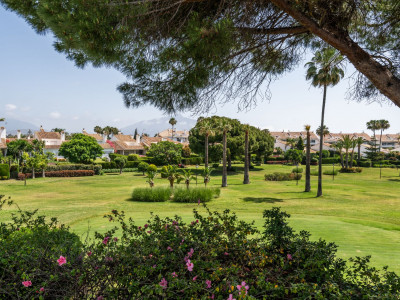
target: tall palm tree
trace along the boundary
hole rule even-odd
[[[208,143],[209,136],[211,136],[215,134],[214,127],[209,120],[203,118],[200,124],[200,128],[199,130],[200,134],[205,136],[205,166],[207,169],[208,165],[208,151],[209,141]]]
[[[348,135],[343,135],[340,141],[342,142],[343,147],[345,150],[345,168],[348,168],[349,166],[349,149],[353,147],[353,137],[351,137]]]
[[[98,134],[101,134],[103,132],[103,128],[97,125],[97,126],[94,127],[94,132]]]
[[[337,50],[332,48],[327,48],[317,51],[311,61],[306,64],[307,68],[306,79],[311,80],[311,84],[316,87],[323,87],[323,98],[320,129],[324,129],[324,119],[327,87],[336,85],[344,75],[344,71],[341,67],[341,63],[344,59]],[[318,189],[316,197],[322,196],[322,161],[323,139],[323,134],[320,135],[319,160]]]
[[[309,125],[305,125],[304,127],[307,133],[307,135],[306,140],[307,138],[306,147],[306,175],[305,192],[310,192],[311,190],[310,177],[310,164],[311,158],[310,154],[311,146],[310,144],[311,140],[310,130],[311,126]]]
[[[171,119],[170,117],[169,123],[172,127],[172,141],[173,139],[174,131],[174,127],[177,123],[177,120],[176,119],[172,117]]]
[[[227,187],[227,132],[232,128],[231,124],[226,120],[228,119],[222,119],[219,125],[219,129],[222,133],[223,141],[223,159],[222,178],[222,187]]]
[[[381,130],[379,146],[379,152],[381,151],[382,141],[382,137],[383,131],[388,129],[390,128],[390,124],[388,120],[380,119],[382,120],[378,120],[378,129],[380,129]]]
[[[350,163],[350,168],[354,167],[353,166],[354,154],[355,150],[354,152],[356,145],[357,147],[357,143],[356,139],[352,138],[351,148],[352,148]]]
[[[342,150],[343,148],[343,142],[339,140],[338,142],[337,140],[337,142],[333,144],[333,146],[338,153],[339,153],[340,157],[341,167],[344,168],[344,162]]]
[[[359,166],[360,161],[361,157],[361,146],[364,142],[364,139],[361,137],[359,137],[356,139],[355,140],[358,150],[357,165]]]
[[[366,123],[367,129],[371,130],[373,133],[373,138],[375,145],[374,149],[375,149],[374,151],[376,152],[376,130],[380,129],[379,128],[379,125],[378,120],[370,120],[370,121]]]
[[[244,154],[245,158],[244,167],[244,179],[243,184],[248,184],[250,183],[249,176],[249,168],[250,164],[249,157],[249,131],[250,129],[248,125],[244,125],[245,137],[245,149]]]
[[[324,125],[322,128],[324,129],[321,132],[321,126],[318,127],[316,131],[317,135],[321,136],[322,134],[323,136],[324,137],[330,133],[329,129],[328,127]]]

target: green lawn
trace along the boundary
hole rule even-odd
[[[242,185],[243,175],[241,171],[228,177],[229,187],[222,189],[221,197],[209,203],[209,207],[214,210],[223,210],[228,208],[234,211],[244,220],[253,221],[259,226],[263,225],[262,211],[277,205],[292,215],[291,223],[296,230],[304,229],[310,231],[313,239],[322,238],[339,244],[339,256],[344,257],[372,255],[373,264],[379,267],[389,264],[390,268],[400,274],[400,181],[399,172],[395,169],[382,169],[382,179],[379,178],[379,169],[364,169],[362,174],[339,174],[332,182],[332,176],[324,176],[324,197],[315,198],[317,177],[312,176],[312,193],[304,193],[304,178],[297,187],[295,181],[285,182],[264,182],[264,174],[276,171],[290,172],[293,167],[269,165],[258,167],[250,173],[251,185]],[[140,203],[128,201],[134,187],[147,185],[143,176],[138,173],[128,173],[120,175],[110,175],[75,178],[51,178],[28,180],[26,187],[22,181],[0,181],[0,193],[12,197],[22,209],[39,209],[41,213],[50,216],[56,216],[64,223],[69,224],[76,233],[83,235],[88,231],[102,231],[113,225],[102,217],[112,209],[124,210],[128,216],[132,216],[138,224],[143,224],[148,218],[151,211],[165,217],[178,214],[190,221],[193,208],[197,208],[198,204],[162,203]],[[16,208],[8,208],[0,213],[1,220],[10,219],[10,212]],[[219,186],[221,181],[220,175],[217,171],[209,186]],[[167,185],[167,179],[156,179],[156,186]]]

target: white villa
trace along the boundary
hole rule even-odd
[[[189,142],[189,131],[185,130],[178,130],[166,129],[168,130],[164,130],[158,133],[158,136],[164,138],[184,144],[188,144]]]

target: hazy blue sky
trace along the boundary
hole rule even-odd
[[[120,128],[139,121],[161,117],[164,113],[152,107],[145,107],[138,109],[128,109],[124,106],[121,95],[116,91],[117,85],[125,80],[121,74],[111,69],[96,69],[88,67],[83,70],[75,67],[73,63],[53,49],[51,35],[43,36],[37,35],[24,20],[13,13],[6,11],[0,5],[0,115],[26,121],[49,128],[58,127],[65,128],[69,131],[78,131],[84,128],[92,130],[95,125],[112,125]],[[223,106],[218,106],[216,110],[209,113],[235,118],[253,125],[272,130],[302,130],[304,124],[311,124],[314,130],[319,125],[322,96],[321,90],[311,87],[305,80],[304,62],[297,70],[272,83],[272,98],[270,102],[260,102],[256,108],[246,112],[237,112],[237,106],[233,103]],[[353,132],[366,130],[365,123],[372,119],[388,119],[392,127],[387,131],[394,133],[400,132],[400,109],[393,105],[367,104],[346,100],[346,91],[350,81],[345,79],[338,86],[329,89],[326,111],[326,124],[332,132]],[[183,115],[190,117],[190,112]]]

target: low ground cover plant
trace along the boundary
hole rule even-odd
[[[193,219],[186,223],[179,216],[163,218],[154,215],[143,225],[125,217],[123,212],[113,211],[104,217],[117,226],[103,233],[95,232],[95,240],[88,240],[83,243],[68,228],[57,223],[56,219],[47,220],[33,212],[20,212],[14,215],[11,222],[0,223],[0,267],[1,297],[5,299],[57,298],[72,299],[268,299],[397,299],[400,291],[400,277],[384,268],[381,272],[369,266],[369,257],[351,259],[349,263],[336,257],[337,245],[322,240],[310,241],[310,234],[304,231],[296,234],[288,224],[289,215],[277,208],[264,211],[264,228],[260,232],[254,225],[239,220],[236,215],[228,210],[221,212],[212,212],[205,205],[194,210]],[[0,195],[0,209],[7,201]]]
[[[173,191],[170,188],[166,187],[155,187],[153,188],[136,188],[133,190],[131,200],[135,201],[146,202],[164,202],[169,200]]]

